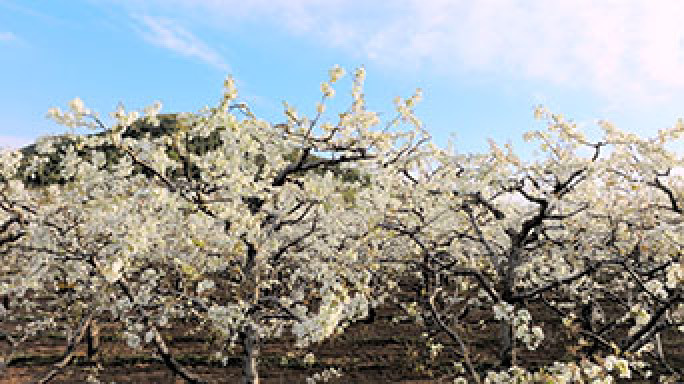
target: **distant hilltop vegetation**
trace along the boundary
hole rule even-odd
[[[19,176],[28,186],[37,187],[55,184],[62,185],[71,181],[62,176],[63,160],[70,145],[78,148],[79,141],[88,136],[105,136],[109,131],[104,131],[87,135],[78,135],[66,134],[53,137],[54,141],[53,150],[48,153],[38,153],[36,142],[20,149],[24,157],[19,170]],[[133,129],[128,129],[122,134],[122,138],[142,139],[147,137],[151,139],[155,139],[165,136],[170,136],[181,128],[177,113],[157,115],[159,122],[158,127],[143,119],[139,119],[132,124]],[[207,137],[192,137],[184,143],[187,152],[200,156],[217,149],[223,144],[219,134],[226,127],[219,127]],[[80,156],[89,159],[93,150],[104,152],[108,166],[115,165],[124,154],[120,149],[110,145],[102,145],[95,148],[84,148],[76,149],[76,153]],[[368,177],[361,177],[359,172],[355,169],[343,169],[338,166],[333,166],[330,170],[346,181],[368,181]],[[187,159],[182,159],[174,148],[167,146],[167,155],[173,160],[185,162],[190,174],[193,178],[198,176],[199,169]],[[293,161],[298,161],[298,148],[293,148],[292,152],[286,155],[286,159]],[[37,157],[42,158],[37,167],[30,168],[29,164],[33,164]],[[320,160],[321,156],[309,155],[309,162]],[[144,171],[137,165],[134,169],[134,175]],[[266,159],[257,155],[256,162],[264,162]],[[172,173],[170,177],[174,178],[182,175]]]

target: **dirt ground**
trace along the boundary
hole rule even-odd
[[[395,323],[391,320],[400,310],[392,305],[378,308],[376,319],[371,324],[355,323],[343,333],[301,352],[298,357],[281,360],[287,351],[295,351],[293,339],[267,340],[263,346],[259,370],[264,384],[304,383],[307,377],[330,367],[338,367],[344,375],[330,383],[451,383],[454,361],[461,361],[460,353],[454,344],[442,335],[435,336],[445,347],[435,359],[430,358],[422,328],[409,321]],[[175,378],[151,349],[135,350],[128,348],[120,337],[115,336],[116,324],[102,324],[99,363],[102,368],[99,376],[102,383],[183,383],[181,379]],[[178,325],[162,332],[176,358],[190,371],[202,377],[224,383],[239,383],[241,370],[240,349],[236,349],[226,366],[212,360],[205,348],[205,338],[201,335],[192,335],[186,325]],[[0,379],[0,383],[32,383],[47,373],[64,352],[66,339],[58,335],[31,340],[23,350],[24,354],[15,360]],[[520,358],[529,369],[554,361],[575,360],[571,351],[558,347],[568,345],[569,337],[553,314],[538,307],[532,316],[543,324],[546,340],[537,351],[521,351]],[[481,371],[495,367],[498,350],[498,325],[488,314],[475,312],[468,315],[471,325],[484,320],[482,325],[471,326],[464,330],[474,362]],[[86,358],[85,345],[77,350],[78,357],[55,378],[51,383],[83,383],[98,368]],[[684,338],[676,332],[662,338],[670,365],[684,369]],[[302,355],[310,350],[317,358],[313,366],[303,363]],[[623,381],[637,384],[641,381]]]

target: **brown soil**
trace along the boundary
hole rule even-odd
[[[289,351],[296,351],[292,339],[266,341],[261,353],[260,372],[263,384],[304,383],[305,378],[332,366],[341,369],[344,375],[332,383],[448,383],[453,376],[453,361],[461,361],[460,350],[442,334],[435,336],[446,346],[436,359],[431,359],[422,333],[426,330],[410,322],[392,323],[392,317],[400,313],[396,307],[386,306],[378,309],[376,320],[371,324],[355,323],[345,332],[299,353],[299,357],[284,363],[280,359]],[[161,362],[152,349],[135,350],[128,348],[123,340],[115,335],[117,324],[102,324],[102,338],[99,362],[103,368],[99,376],[102,383],[180,383]],[[176,358],[190,371],[204,378],[226,383],[239,383],[241,371],[240,350],[238,347],[225,367],[213,360],[205,348],[205,337],[191,334],[189,326],[178,324],[163,333]],[[23,383],[32,382],[42,377],[61,356],[67,340],[59,335],[29,340],[22,350],[24,354],[15,360],[0,379],[0,383]],[[553,313],[533,304],[533,318],[543,324],[546,340],[537,351],[521,351],[520,359],[529,369],[555,361],[576,361],[575,355],[564,347],[572,344],[571,337],[561,326]],[[467,323],[476,324],[483,319],[485,324],[472,326],[463,331],[478,369],[485,370],[496,366],[498,349],[498,327],[489,313],[473,311],[468,316]],[[85,358],[85,346],[81,346],[77,353],[79,357],[60,373],[52,383],[83,383],[96,366]],[[684,369],[684,338],[678,333],[667,333],[663,339],[670,365]],[[304,365],[301,356],[310,350],[316,355],[316,362],[311,366]],[[6,349],[4,340],[0,345]]]

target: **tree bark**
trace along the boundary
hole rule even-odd
[[[503,321],[500,329],[501,337],[501,347],[500,360],[502,366],[508,368],[516,365],[517,363],[515,347],[515,343],[512,325],[507,321]]]
[[[501,345],[500,360],[503,367],[508,368],[516,365],[515,337],[511,320],[502,320],[500,331]],[[509,254],[505,269],[505,273],[503,277],[501,299],[506,303],[512,303],[514,295],[515,270],[519,264],[519,250],[515,247]],[[514,241],[516,238],[512,238]]]
[[[100,346],[100,328],[97,320],[93,320],[90,324],[88,328],[86,337],[87,345],[87,357],[92,361],[96,361]]]
[[[260,352],[259,345],[259,337],[257,331],[252,324],[249,324],[243,333],[242,338],[242,344],[244,349],[243,356],[243,384],[259,384],[258,361]]]
[[[87,318],[83,319],[82,323],[75,335],[68,340],[66,351],[65,351],[61,360],[53,365],[54,368],[51,370],[35,383],[39,384],[47,384],[59,374],[64,368],[70,364],[73,359],[77,345],[81,343],[89,327],[93,320],[93,314],[91,313]]]
[[[260,351],[260,342],[257,328],[255,324],[247,322],[244,330],[241,335],[241,340],[243,348],[243,384],[259,384],[258,363]],[[247,278],[245,285],[249,300],[252,305],[252,310],[258,311],[259,297],[259,278],[257,268],[257,248],[252,244],[246,241],[247,247],[247,252],[244,271]],[[253,313],[251,319],[258,323],[259,316]]]

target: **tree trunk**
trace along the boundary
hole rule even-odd
[[[500,360],[502,366],[508,368],[516,365],[517,363],[515,347],[515,342],[512,325],[507,321],[503,321],[501,325],[500,331],[501,337],[501,347]]]
[[[502,320],[500,329],[501,345],[500,360],[503,367],[507,368],[517,365],[516,352],[515,337],[511,320]],[[514,295],[515,271],[520,263],[520,249],[515,245],[509,253],[505,265],[502,284],[501,295],[502,300],[506,303],[512,303]],[[518,235],[510,237],[513,244],[519,244],[520,242]]]
[[[509,320],[502,320],[500,326],[500,335],[501,343],[500,360],[503,367],[508,368],[516,365],[515,337],[512,322],[509,318]],[[501,297],[505,303],[511,303],[513,296],[513,285],[514,281],[513,276],[513,268],[511,263],[504,278]]]
[[[248,322],[242,334],[243,356],[243,384],[259,384],[258,366],[260,342],[256,324]],[[248,298],[252,305],[252,309],[258,308],[259,300],[259,277],[257,269],[257,248],[251,243],[247,241],[247,252],[244,271],[246,277],[245,286]],[[252,316],[251,320],[258,324],[259,315]]]
[[[99,335],[100,329],[99,325],[96,320],[93,320],[88,328],[86,340],[87,340],[87,357],[92,361],[96,360],[100,345],[100,339]]]
[[[259,348],[259,337],[256,330],[253,325],[249,324],[247,327],[242,336],[242,342],[244,350],[243,355],[243,384],[259,384],[258,365],[258,360],[260,351]]]

